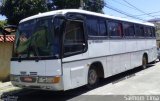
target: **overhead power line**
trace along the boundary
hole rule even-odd
[[[124,0],[123,1],[125,2],[136,10],[146,15],[156,18],[156,17],[149,14],[143,11],[130,3],[128,1]]]
[[[137,10],[142,13],[144,14],[134,15],[135,16],[149,16],[154,18],[158,18],[156,17],[160,15],[152,15],[150,14],[160,13],[160,11],[153,12],[147,13],[143,11],[136,7],[135,9],[135,6],[125,0],[124,2],[128,4],[128,5],[125,4],[119,1],[115,0],[110,0],[112,1],[123,6],[133,9],[137,11]]]
[[[147,13],[148,14],[153,14],[160,13],[160,11],[155,11],[157,12],[153,12]],[[134,15],[137,16],[142,16],[147,15],[145,14],[142,14],[138,15]],[[156,16],[155,14],[154,16]]]
[[[125,12],[111,6],[107,4],[107,5],[104,6],[106,7],[121,14],[125,15],[132,18],[144,21],[147,21],[145,20],[140,18]]]
[[[110,0],[116,3],[124,6],[132,9],[134,8],[129,6],[125,4],[124,4],[119,1],[115,0]]]
[[[143,19],[135,16],[133,15],[118,9],[114,7],[109,5],[109,4],[104,3],[104,6],[109,9],[115,11],[119,13],[127,16],[132,18],[144,21],[147,21]],[[99,2],[95,1],[93,1],[97,3],[95,4],[101,5]]]

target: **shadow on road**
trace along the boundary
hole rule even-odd
[[[17,93],[12,93],[8,94],[6,93],[2,94],[2,99],[8,99],[8,98],[10,99],[15,98],[19,100],[17,101],[64,101],[73,99],[89,91],[91,91],[85,88],[87,87],[83,86],[83,87],[75,88],[77,89],[69,90],[64,92],[60,91],[56,92],[52,91],[48,91],[34,90],[30,90],[26,89],[22,90]],[[121,81],[132,77],[136,75],[136,73],[142,70],[140,67],[137,67],[137,68],[127,71],[111,77],[101,80],[101,81],[98,87],[96,88],[112,83],[112,84],[117,83]],[[153,64],[149,64],[150,65],[147,67],[151,67],[155,65]],[[11,101],[15,101],[17,100],[13,100]],[[73,101],[75,100],[71,100]]]

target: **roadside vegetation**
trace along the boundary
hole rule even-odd
[[[6,24],[7,26],[7,21],[6,20],[2,21],[4,20],[0,21],[0,27],[2,27],[3,28]]]
[[[18,25],[19,21],[22,19],[36,14],[45,12],[54,10],[65,9],[71,9],[83,7],[81,8],[83,9],[95,12],[103,13],[102,9],[103,9],[105,2],[104,4],[104,0],[4,0],[4,1],[1,7],[0,8],[0,14],[1,14],[7,17],[7,23],[9,24]]]
[[[158,37],[160,37],[160,23],[156,23],[155,26],[156,24],[156,32]]]

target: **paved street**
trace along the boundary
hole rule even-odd
[[[108,95],[112,94],[117,95],[138,95],[136,94],[141,95],[160,95],[160,63],[157,63],[156,65],[141,71],[134,73],[136,74],[129,75],[132,77],[129,77],[129,78],[119,82],[115,83],[116,84],[111,83],[98,88],[93,90],[86,93],[84,94],[87,95]]]
[[[67,101],[74,101],[76,100],[81,101],[85,101],[87,100],[83,98],[86,97],[95,97],[97,98],[103,95],[148,95],[160,95],[160,62],[155,63],[157,64],[151,64],[148,69],[142,70],[138,68],[134,69],[118,75],[108,78],[102,81],[100,85],[96,88],[92,90],[86,90],[86,88],[85,87],[81,87],[76,89],[63,92],[55,92],[47,91],[27,90],[22,90],[18,88],[11,89],[12,88],[14,88],[10,85],[10,90],[7,91],[1,90],[3,88],[0,88],[0,93],[3,100],[6,98],[11,98],[18,99],[18,101],[63,101],[69,100]],[[155,101],[160,101],[160,96],[159,98]],[[99,100],[94,98],[95,101],[97,100]],[[7,90],[7,86],[5,89]],[[97,97],[95,96],[96,94],[97,96]],[[2,84],[1,82],[0,85]],[[123,98],[122,101],[124,100]]]

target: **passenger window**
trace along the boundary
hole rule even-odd
[[[85,47],[85,40],[84,35],[83,22],[73,21],[69,21],[66,26],[66,32],[64,38],[64,54],[65,56],[74,54],[79,53],[84,51]]]
[[[134,37],[135,34],[134,29],[134,25],[130,23],[124,23],[123,26],[124,33],[126,37]]]
[[[105,20],[100,20],[99,23],[99,30],[100,28],[99,32],[99,36],[107,36],[107,33],[106,24]]]
[[[122,27],[121,23],[110,21],[108,23],[108,31],[110,36],[113,37],[122,37],[123,35],[122,31]]]
[[[144,29],[142,25],[136,25],[136,36],[141,37],[145,37]]]
[[[98,20],[97,19],[99,18],[93,17],[88,17],[87,20],[87,25],[88,35],[93,36],[98,36]]]
[[[148,37],[152,37],[152,29],[150,27],[146,27],[144,28],[145,34],[145,36]]]

